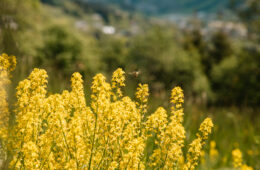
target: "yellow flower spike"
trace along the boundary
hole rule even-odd
[[[71,86],[72,90],[71,95],[71,101],[69,102],[72,102],[75,108],[80,109],[80,110],[84,108],[86,105],[84,90],[82,77],[80,73],[76,72],[74,73],[73,74],[71,78]]]
[[[171,101],[170,101],[173,106],[171,108],[171,112],[174,116],[174,118],[177,122],[182,123],[183,121],[183,117],[184,115],[182,105],[184,102],[184,96],[183,91],[180,87],[176,86],[178,87],[173,88],[171,94]]]
[[[122,97],[123,95],[121,90],[122,89],[120,88],[125,86],[125,72],[120,68],[118,68],[115,72],[114,70],[114,74],[113,72],[111,83],[112,83],[112,89],[113,89],[117,92],[115,92],[118,97]]]
[[[180,162],[182,157],[183,157],[182,148],[184,145],[185,134],[185,130],[182,124],[181,123],[183,119],[183,111],[181,103],[183,102],[183,95],[182,91],[179,87],[175,87],[172,91],[171,103],[175,105],[172,108],[173,115],[170,118],[170,122],[164,126],[163,130],[162,130],[160,138],[156,141],[155,142],[158,146],[161,149],[156,149],[150,158],[152,162],[151,165],[156,168],[157,167],[163,167],[167,169],[168,168],[174,167],[183,166],[183,163]]]
[[[140,109],[143,114],[147,112],[147,105],[149,93],[149,88],[147,84],[139,84],[137,88],[136,94],[136,98],[140,101],[137,103],[140,108]]]
[[[206,118],[201,124],[199,130],[202,134],[202,139],[205,140],[209,137],[208,136],[211,132],[213,127],[213,123],[211,119],[212,118]]]
[[[209,153],[210,159],[214,161],[215,160],[217,159],[218,155],[218,150],[216,148],[216,142],[214,141],[210,141],[210,149]]]
[[[8,56],[7,54],[3,53],[4,54],[0,55],[0,70],[5,70],[9,72],[9,73],[15,69],[16,65],[16,57],[14,56]]]
[[[71,83],[72,91],[82,91],[83,89],[83,82],[81,74],[77,72],[76,72],[72,74],[71,81],[72,85]]]
[[[155,143],[159,149],[155,149],[153,153],[150,158],[150,165],[155,168],[158,167],[162,167],[167,169],[173,167],[183,166],[183,163],[180,162],[182,157],[183,157],[182,148],[184,145],[185,133],[185,129],[181,123],[183,118],[183,111],[182,106],[179,102],[183,102],[183,94],[181,89],[177,87],[173,89],[172,94],[172,103],[177,105],[178,110],[174,105],[173,112],[174,114],[170,117],[170,121],[171,122],[167,123],[167,113],[163,109],[159,109],[152,115],[148,119],[149,127],[152,121],[155,124],[163,121],[164,125],[160,124],[159,128],[159,132],[157,132],[156,137]],[[151,127],[150,130],[152,131]]]
[[[106,78],[101,74],[97,74],[93,79],[92,85],[91,87],[92,93],[91,97],[92,101],[91,105],[93,109],[96,113],[105,109],[106,108],[108,109],[107,105],[108,106],[109,106],[111,94],[111,88],[110,84],[106,82]]]
[[[240,150],[238,149],[234,149],[232,152],[233,164],[234,168],[237,168],[242,166],[242,154]]]
[[[202,153],[202,139],[200,138],[196,138],[198,139],[193,140],[191,144],[190,143],[187,155],[187,162],[185,166],[186,166],[186,168],[190,169],[194,169],[198,164],[198,160]]]
[[[184,103],[184,98],[183,89],[182,91],[181,87],[177,86],[178,87],[173,88],[171,94],[171,103],[175,105],[174,107],[173,105],[173,110],[179,109],[181,108],[183,103]]]
[[[16,65],[16,60],[15,56],[8,56],[7,54],[3,54],[1,55],[0,56],[0,132],[1,150],[0,148],[1,157],[2,161],[6,161],[5,159],[7,158],[7,154],[9,131],[8,129],[9,125],[9,120],[10,114],[8,100],[7,102],[8,96],[7,89],[9,84],[11,83],[10,79],[11,75],[10,73],[15,69]]]
[[[210,118],[206,118],[201,124],[199,130],[200,131],[202,135],[198,134],[197,133],[197,138],[193,140],[189,147],[187,155],[187,161],[185,165],[186,169],[193,169],[198,165],[198,161],[202,153],[202,148],[205,143],[205,141],[208,137],[208,136],[211,132],[213,125],[212,121]]]
[[[184,145],[185,134],[185,130],[183,126],[179,123],[176,120],[174,116],[171,116],[171,122],[170,122],[164,125],[159,128],[160,132],[157,134],[155,144],[158,145],[158,149],[154,150],[153,154],[152,154],[150,159],[151,161],[151,165],[156,168],[157,167],[165,167],[163,168],[177,167],[182,162],[179,162],[183,156],[182,149]],[[161,114],[162,116],[168,113],[164,113],[162,109],[158,109],[155,114],[156,116],[159,112],[159,116]],[[149,122],[152,117],[151,116],[148,120],[148,122]],[[167,119],[163,122],[167,123]],[[161,119],[163,120],[163,118],[159,118]]]

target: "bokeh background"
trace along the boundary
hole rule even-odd
[[[124,69],[127,75],[127,85],[124,92],[132,97],[138,83],[148,83],[150,88],[150,114],[159,106],[168,107],[170,91],[174,86],[180,86],[184,89],[185,97],[185,126],[188,130],[187,135],[188,141],[192,139],[199,124],[206,116],[211,116],[215,124],[214,132],[210,140],[216,142],[217,157],[212,158],[210,152],[213,148],[208,144],[199,169],[216,169],[222,167],[231,167],[231,150],[237,147],[241,148],[245,162],[256,169],[260,169],[260,115],[259,111],[260,93],[260,1],[254,0],[138,0],[0,0],[0,53],[4,53],[17,56],[18,64],[13,79],[14,85],[10,89],[10,102],[15,102],[14,90],[18,82],[27,77],[34,67],[44,68],[48,71],[49,79],[48,89],[51,93],[60,92],[65,89],[69,88],[71,74],[76,71],[81,73],[85,80],[85,88],[88,93],[91,82],[91,77],[100,72],[105,74],[109,80],[113,71],[119,67]]]

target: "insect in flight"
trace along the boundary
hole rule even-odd
[[[141,74],[141,71],[139,70],[131,72],[128,73],[128,74],[136,78]]]

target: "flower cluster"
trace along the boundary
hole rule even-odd
[[[197,133],[197,138],[192,141],[188,150],[187,157],[188,162],[187,163],[185,166],[185,169],[196,169],[194,168],[198,165],[198,161],[202,153],[202,148],[205,143],[205,141],[208,137],[208,136],[211,132],[211,130],[213,126],[212,120],[210,118],[206,118],[201,124],[199,129],[199,133]]]
[[[216,142],[214,141],[210,141],[210,149],[209,153],[210,159],[214,161],[215,160],[217,159],[218,155],[219,154],[217,149],[216,148]]]
[[[15,123],[11,129],[10,135],[8,139],[8,148],[11,156],[11,160],[9,164],[9,169],[154,169],[195,169],[199,162],[204,146],[213,126],[212,119],[206,118],[201,124],[195,139],[185,148],[185,140],[186,136],[183,124],[184,116],[184,111],[183,107],[184,99],[183,91],[180,87],[176,87],[172,90],[171,97],[171,110],[168,114],[165,108],[159,107],[154,113],[149,115],[148,111],[148,102],[149,90],[148,85],[139,84],[136,94],[136,101],[124,95],[122,89],[125,85],[125,72],[121,69],[117,69],[114,73],[110,84],[102,74],[97,74],[93,79],[91,87],[91,101],[87,104],[85,96],[82,76],[78,73],[74,73],[71,78],[71,91],[65,90],[59,94],[47,95],[47,80],[48,76],[45,70],[39,69],[34,69],[27,79],[20,82],[16,90],[17,102],[15,106]],[[16,61],[4,54],[0,59],[1,76],[13,70]],[[242,167],[246,165],[239,164],[239,154],[234,151],[236,166]],[[1,112],[6,112],[3,108],[7,108],[6,97],[0,99],[6,102],[1,103]],[[3,137],[4,128],[9,127],[1,124],[1,137]],[[1,96],[7,96],[1,84]]]
[[[141,112],[144,114],[147,112],[147,105],[149,94],[149,88],[147,84],[139,84],[137,88],[136,95],[136,99],[137,97],[138,102],[136,102],[137,106],[139,106]]]
[[[112,89],[116,90],[115,91],[115,100],[117,96],[120,97],[124,96],[123,95],[121,90],[122,89],[120,88],[125,86],[125,72],[120,68],[119,68],[115,71],[114,71],[111,82]]]
[[[112,77],[111,84],[107,82],[105,77],[101,74],[97,74],[93,79],[91,90],[91,102],[89,106],[86,104],[82,76],[78,73],[73,74],[71,80],[71,91],[64,90],[61,94],[46,95],[47,79],[47,75],[45,71],[40,69],[34,69],[27,79],[20,82],[17,88],[16,123],[12,135],[11,143],[13,159],[10,164],[10,168],[21,169],[63,169],[97,169],[101,168],[112,169],[144,169],[148,167],[154,167],[169,168],[178,167],[184,164],[182,160],[185,135],[185,130],[182,124],[183,118],[183,111],[182,107],[183,99],[183,93],[179,86],[173,89],[172,102],[174,104],[172,108],[172,114],[169,118],[165,109],[161,107],[157,109],[155,113],[149,116],[145,122],[144,115],[147,111],[148,85],[141,85],[137,88],[136,97],[139,101],[134,101],[128,97],[123,95],[121,89],[124,85],[125,75],[123,70],[119,69],[115,71]],[[189,152],[197,153],[186,161],[187,166],[196,165],[202,145],[200,137],[192,146]],[[212,124],[210,119],[206,119],[202,124],[200,130],[205,138],[211,131]],[[147,153],[147,141],[153,138],[154,147],[151,153]]]
[[[8,98],[7,91],[8,86],[11,82],[10,79],[11,75],[10,73],[15,69],[16,63],[16,58],[13,56],[8,56],[7,54],[4,54],[0,55],[0,147],[0,152],[1,152],[0,156],[2,160],[5,160],[6,156],[5,151],[7,148],[8,129],[9,123],[8,125],[10,114],[8,102]]]

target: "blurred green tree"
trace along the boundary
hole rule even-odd
[[[202,93],[206,94],[204,98],[209,98],[211,92],[210,88],[209,83],[205,75],[201,66],[199,54],[196,50],[192,49],[188,50],[181,45],[177,43],[178,41],[174,32],[171,28],[162,27],[156,26],[150,30],[145,33],[134,38],[130,45],[130,50],[128,58],[128,66],[135,70],[141,70],[141,79],[145,81],[154,82],[151,84],[163,83],[165,89],[171,89],[173,86],[178,85],[182,86],[185,90],[187,96],[195,99],[202,98]]]
[[[103,63],[103,67],[102,69],[107,73],[111,73],[119,67],[125,69],[127,64],[126,56],[128,55],[128,48],[126,47],[126,43],[127,43],[125,39],[121,37],[115,37],[108,35],[102,35],[100,40],[99,42],[99,46],[101,59]]]
[[[82,50],[80,41],[79,41],[63,28],[59,26],[53,26],[49,28],[44,32],[45,36],[43,46],[38,49],[38,54],[39,54],[36,60],[36,64],[39,66],[45,65],[57,72],[61,74],[69,75],[73,72],[80,62],[80,54]]]

